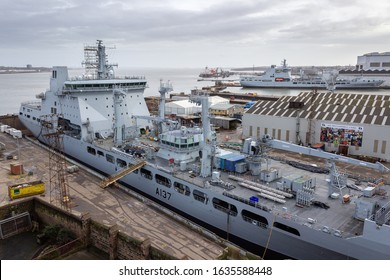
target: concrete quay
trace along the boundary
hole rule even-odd
[[[216,259],[223,254],[225,247],[217,239],[213,240],[198,232],[191,229],[183,223],[173,219],[161,210],[161,206],[154,205],[151,201],[146,200],[142,201],[126,193],[119,188],[110,187],[103,190],[99,185],[102,179],[80,168],[78,172],[68,174],[71,203],[71,214],[83,216],[87,214],[96,221],[108,226],[115,226],[119,231],[137,239],[143,240],[148,239],[159,250],[178,259]],[[8,198],[7,186],[41,179],[46,185],[46,194],[35,196],[48,203],[53,202],[50,198],[48,166],[49,162],[49,155],[47,150],[24,138],[18,140],[7,134],[0,132],[0,142],[4,143],[6,148],[0,155],[0,207],[8,206],[30,198],[22,198],[12,201]],[[10,165],[17,162],[21,163],[25,171],[23,175],[10,175]]]

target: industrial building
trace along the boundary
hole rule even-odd
[[[357,61],[356,70],[386,70],[386,71],[390,70],[390,52],[385,52],[381,53],[377,52],[371,52],[373,53],[368,53],[357,57]]]
[[[280,140],[305,145],[318,146],[327,151],[351,155],[371,157],[387,161],[390,160],[390,95],[322,92],[303,92],[296,96],[284,96],[275,101],[271,100],[260,100],[243,115],[243,137],[260,138],[266,134]]]
[[[165,112],[166,114],[177,115],[189,115],[199,113],[201,112],[201,106],[189,101],[188,96],[186,100],[179,100],[170,102],[165,104]],[[217,96],[210,96],[209,99],[209,106],[212,106],[218,104],[229,104],[229,100],[228,99]]]

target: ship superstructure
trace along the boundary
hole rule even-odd
[[[88,56],[95,54],[96,65],[89,63],[89,72],[82,78],[68,78],[67,67],[54,67],[48,91],[39,95],[40,102],[22,103],[20,110],[20,120],[40,141],[45,142],[44,133],[62,130],[64,152],[69,156],[107,175],[122,173],[121,183],[217,233],[222,237],[240,244],[262,256],[264,248],[298,259],[390,259],[390,204],[387,194],[390,190],[384,181],[378,181],[375,186],[349,188],[350,181],[334,167],[337,160],[360,166],[361,162],[342,157],[335,158],[327,153],[314,154],[315,157],[331,159],[332,165],[330,176],[317,174],[275,161],[270,169],[266,150],[273,148],[311,154],[311,150],[269,138],[255,139],[246,139],[241,152],[222,149],[218,146],[216,133],[210,126],[208,110],[208,94],[198,91],[191,96],[190,100],[202,105],[202,127],[185,127],[165,118],[163,111],[166,93],[173,88],[170,84],[161,83],[160,94],[160,116],[150,116],[143,97],[146,81],[144,77],[129,77],[119,78],[114,75],[113,66],[108,65],[102,41],[98,41],[96,46],[88,46]],[[373,164],[365,167],[388,172],[381,164]]]

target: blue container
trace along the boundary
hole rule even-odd
[[[250,202],[258,203],[259,202],[259,198],[255,196],[251,196],[250,198]]]
[[[236,167],[236,164],[244,161],[245,157],[244,155],[234,154],[234,156],[230,157],[225,159],[225,169],[229,171],[234,172]]]
[[[226,159],[230,157],[236,155],[232,153],[230,153],[228,154],[223,155],[218,159],[220,160],[219,163],[219,168],[223,170],[225,170],[226,166]]]
[[[223,159],[224,161],[223,166],[224,164],[224,168],[222,169],[229,171],[235,171],[231,169],[235,168],[234,167],[234,164],[232,160],[230,160],[238,156],[236,155],[238,154],[233,153]]]

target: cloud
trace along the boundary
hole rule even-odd
[[[339,51],[341,47],[359,44],[361,52],[367,48],[374,48],[369,51],[377,51],[389,44],[389,24],[388,15],[390,4],[386,1],[375,1],[375,5],[366,1],[356,0],[341,1],[333,0],[312,1],[308,0],[282,1],[249,0],[245,1],[217,0],[190,0],[184,1],[174,0],[162,1],[152,0],[112,1],[58,0],[1,0],[0,6],[0,50],[17,60],[16,53],[29,53],[29,57],[40,58],[48,63],[57,58],[64,64],[68,62],[74,65],[81,54],[82,45],[102,38],[107,44],[114,44],[123,49],[139,52],[140,56],[131,57],[132,62],[152,64],[166,54],[166,62],[178,65],[184,62],[179,59],[188,58],[190,63],[203,63],[206,58],[217,63],[228,63],[225,59],[231,59],[231,64],[248,63],[251,58],[259,61],[272,55],[277,60],[276,51],[288,54],[299,50],[301,57],[310,52],[309,47],[322,51],[334,47]],[[147,61],[150,56],[156,61]],[[195,54],[203,57],[194,58]]]

